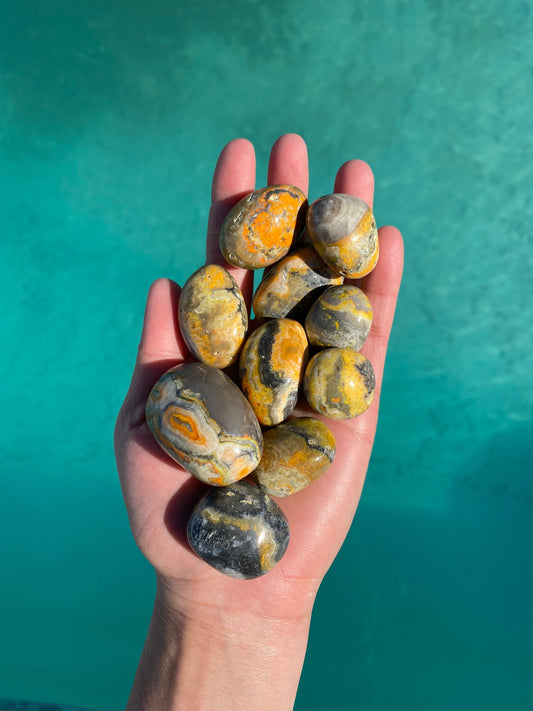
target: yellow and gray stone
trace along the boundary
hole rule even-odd
[[[329,267],[318,254],[312,245],[306,245],[295,250],[271,267],[265,274],[254,295],[253,302],[254,315],[259,319],[288,317],[298,320],[304,318],[309,307],[322,291],[329,286],[343,283],[343,277]]]
[[[336,450],[335,439],[329,428],[322,422],[312,417],[302,417],[290,420],[264,432],[264,443],[263,454],[258,467],[252,472],[251,476],[261,489],[271,496],[282,497],[298,492],[319,478],[329,467],[333,461]]]
[[[371,209],[362,199],[348,194],[336,193],[321,197],[310,205],[307,214],[307,231],[313,244],[323,260],[337,272],[347,277],[356,279],[365,276],[376,266],[379,254],[378,233],[374,216]]]
[[[289,417],[297,402],[299,386],[303,378],[308,356],[308,343],[304,328],[298,322],[291,319],[273,319],[266,322],[250,335],[241,352],[239,368],[242,388],[260,423],[266,426],[276,425]]]
[[[350,419],[363,413],[370,405],[374,396],[375,384],[375,375],[370,361],[362,354],[350,348],[331,348],[322,351],[313,356],[307,365],[304,381],[304,390],[308,403],[313,409],[321,414],[337,420]]]
[[[260,426],[250,405],[242,393],[226,374],[220,370],[202,363],[192,363],[180,365],[167,371],[154,386],[146,404],[146,421],[157,442],[168,455],[201,481],[212,486],[223,486],[244,478],[258,465],[262,452],[263,441]]]
[[[179,303],[179,321],[181,332],[192,354],[199,360],[209,365],[222,368],[232,365],[237,358],[246,334],[248,325],[248,315],[243,296],[236,282],[226,269],[218,265],[204,265],[188,278],[182,290]]]
[[[372,306],[367,296],[357,286],[346,284],[330,287],[320,295],[308,312],[305,322],[305,328],[310,344],[320,347],[346,347],[360,350],[368,335],[372,322]]]

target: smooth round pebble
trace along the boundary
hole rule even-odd
[[[369,206],[360,198],[348,194],[336,193],[319,198],[310,205],[307,214],[307,231],[314,246],[326,263],[339,273],[350,278],[359,278],[369,273],[376,266],[379,254],[378,233],[374,216]]]
[[[256,190],[245,197],[229,212],[222,225],[220,235],[220,247],[222,254],[228,263],[246,269],[260,269],[275,263],[287,254],[293,242],[304,229],[307,199],[304,193],[296,187],[288,185],[277,185]]]
[[[370,361],[360,353],[350,348],[331,348],[320,352],[311,358],[306,369],[304,381],[304,390],[309,405],[316,411],[333,419],[341,420],[352,418],[364,412],[372,402],[375,388],[375,375]]]
[[[296,405],[299,387],[303,377],[308,356],[308,343],[304,328],[297,322],[291,319],[273,319],[262,325],[247,339],[241,353],[239,370],[243,390],[259,421],[263,425],[269,426],[278,424],[288,417]]]
[[[310,245],[296,249],[270,268],[257,288],[253,300],[253,308],[255,315],[258,319],[287,317],[299,320],[304,318],[309,307],[321,292],[329,286],[342,283],[344,278],[327,265],[312,246]]]
[[[331,287],[320,295],[308,312],[305,322],[305,328],[310,344],[317,346],[346,347],[358,350],[362,347],[368,335],[372,322],[372,306],[367,296],[356,286],[345,284]]]
[[[251,476],[261,489],[271,496],[282,497],[298,492],[320,477],[329,467],[333,461],[336,450],[335,439],[329,428],[323,422],[311,417],[294,418],[263,433],[264,443],[263,455],[258,467],[252,472]]]
[[[258,465],[262,451],[262,433],[256,417],[246,398],[228,376],[219,369],[200,363],[188,363],[173,368],[165,373],[155,384],[147,401],[146,412],[147,423],[156,440],[166,453],[202,482],[215,486],[227,485],[245,477]]]
[[[179,322],[182,334],[192,354],[203,363],[220,368],[225,368],[235,362],[245,337],[248,325],[248,315],[243,296],[236,282],[226,269],[218,265],[205,265],[193,273],[186,282],[182,290],[179,303]]]
[[[188,522],[187,535],[191,547],[200,558],[220,572],[235,578],[252,579],[263,575],[272,569],[281,559],[287,548],[290,536],[288,522],[278,505],[266,494],[249,482],[238,482],[229,486],[215,489],[210,489],[196,505]]]

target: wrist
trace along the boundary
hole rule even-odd
[[[300,615],[286,619],[273,618],[245,610],[239,610],[237,604],[228,610],[219,606],[195,601],[191,604],[159,581],[150,628],[128,708],[137,711],[171,711],[175,709],[205,711],[244,711],[254,707],[254,711],[289,711],[293,707],[306,649],[311,613],[310,607]]]

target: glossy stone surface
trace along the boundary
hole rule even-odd
[[[198,360],[215,367],[224,368],[235,362],[245,337],[248,325],[248,315],[243,296],[235,280],[223,267],[216,265],[206,265],[195,272],[186,282],[182,290],[179,303],[179,322],[182,334],[191,352]]]
[[[352,195],[342,194],[332,194],[321,197],[310,205],[307,214],[307,230],[314,246],[325,262],[338,272],[350,278],[359,278],[369,273],[376,266],[379,254],[378,233],[374,216],[369,206],[361,199]]]
[[[194,509],[187,526],[187,534],[190,545],[197,555],[210,565],[219,571],[234,578],[251,579],[264,575],[278,563],[286,551],[290,536],[288,522],[278,505],[266,494],[249,482],[238,482],[229,486],[215,489],[210,489],[198,503]]]
[[[235,266],[250,269],[259,269],[271,265],[286,255],[294,241],[304,229],[307,200],[303,192],[294,186],[286,185],[277,185],[256,190],[244,198],[229,212],[222,226],[220,236],[220,249],[227,262]]]
[[[255,315],[258,319],[273,318],[282,318],[286,317],[303,320],[309,307],[322,291],[329,286],[343,283],[343,277],[333,270],[325,263],[312,246],[308,245],[294,250],[271,268],[266,274],[256,290],[253,300],[253,307]]]
[[[188,363],[176,367],[168,371],[157,381],[147,401],[146,412],[147,423],[155,438],[166,453],[202,482],[215,486],[227,485],[245,477],[258,465],[262,451],[262,433],[252,409],[244,396],[233,382],[219,369],[200,363]]]
[[[260,423],[267,426],[279,424],[288,417],[296,405],[299,386],[302,380],[308,356],[308,343],[304,328],[296,321],[289,319],[273,319],[260,326],[247,340],[242,350],[240,360],[240,374],[243,391],[248,399]]]
[[[317,353],[309,362],[305,373],[304,386],[305,394],[310,406],[318,412],[333,419],[348,419],[363,413],[370,405],[374,396],[375,384],[375,376],[371,363],[360,353],[350,348],[332,348]]]
[[[352,285],[344,284],[329,288],[321,294],[308,312],[305,322],[305,328],[310,343],[316,346],[345,347],[360,350],[368,335],[372,322],[372,306],[369,299],[359,288]]]
[[[321,476],[329,467],[333,461],[336,450],[335,439],[329,428],[323,423],[313,417],[303,417],[290,420],[266,431],[264,435],[264,445],[263,454],[259,466],[252,472],[251,476],[261,489],[271,496],[283,497],[300,491]]]

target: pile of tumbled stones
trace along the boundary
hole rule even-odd
[[[303,489],[325,472],[335,457],[335,439],[325,423],[313,417],[290,418],[302,390],[311,409],[330,419],[348,419],[365,412],[373,399],[375,380],[371,363],[359,352],[372,324],[372,306],[362,290],[344,282],[344,278],[358,279],[369,273],[377,263],[379,249],[376,223],[369,205],[353,195],[330,194],[308,205],[305,195],[295,186],[277,185],[251,192],[230,211],[221,227],[220,250],[228,264],[245,269],[267,269],[253,297],[253,312],[260,326],[248,334],[249,317],[244,298],[232,274],[214,263],[198,269],[184,284],[179,303],[179,327],[195,361],[172,367],[155,384],[147,402],[146,421],[163,451],[210,488],[195,507],[186,530],[191,548],[211,566],[232,577],[251,579],[268,572],[282,557],[289,543],[288,521],[273,497],[287,496]],[[240,389],[224,370],[238,363]]]

